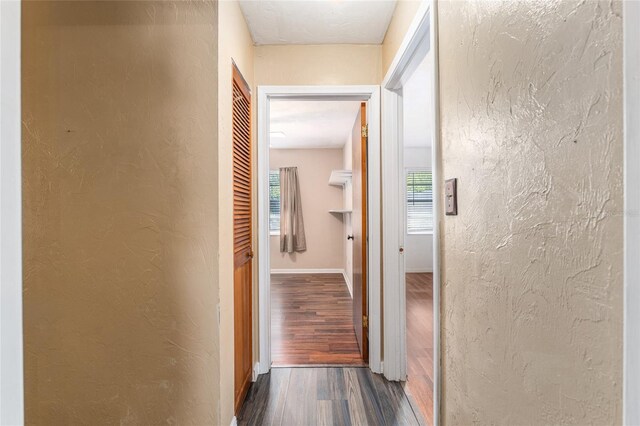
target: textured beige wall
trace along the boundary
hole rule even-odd
[[[219,420],[219,375],[217,255],[217,110],[215,77],[217,72],[216,2],[149,1],[45,2],[24,1],[23,6],[23,152],[25,397],[27,423],[44,425],[91,424],[216,424]]]
[[[382,75],[383,79],[403,40],[410,25],[413,20],[421,2],[418,0],[398,0],[395,8],[394,13],[383,42],[382,47]]]
[[[381,45],[268,45],[255,47],[255,85],[349,85],[368,84],[375,85],[379,84],[382,78],[381,65]]]
[[[332,214],[327,210],[343,208],[343,188],[327,185],[332,170],[342,169],[343,161],[343,154],[342,149],[270,149],[270,170],[276,170],[282,167],[298,167],[298,171],[307,246],[307,251],[300,253],[279,253],[279,235],[270,237],[271,269],[344,269],[345,265],[344,244],[343,246],[344,231],[342,215]]]
[[[444,178],[459,178],[459,216],[444,218],[443,249],[443,418],[446,424],[621,424],[622,347],[622,66],[621,6],[619,2],[559,1],[555,2],[440,2],[439,9],[441,126]]]
[[[218,110],[218,176],[219,224],[220,246],[219,250],[220,266],[219,271],[220,293],[220,341],[221,379],[220,383],[221,407],[220,424],[229,425],[233,417],[234,379],[234,325],[233,298],[234,292],[233,269],[233,196],[232,123],[232,63],[236,64],[248,84],[252,88],[254,77],[254,52],[253,43],[237,0],[219,1],[219,45],[218,50],[219,58],[218,91],[219,95]],[[253,197],[255,206],[257,192],[255,175],[257,154],[253,156],[254,180]],[[254,295],[257,295],[257,258],[254,258]],[[257,217],[254,217],[253,236],[253,246],[257,247]],[[256,296],[254,300],[253,319],[257,323],[258,313]],[[256,335],[254,339],[254,354],[257,359],[258,340]],[[257,94],[253,93],[251,102],[255,105]],[[253,152],[257,153],[255,143]]]

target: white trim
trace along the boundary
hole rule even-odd
[[[258,103],[257,118],[258,130],[257,135],[258,155],[257,159],[258,198],[258,276],[259,318],[258,325],[260,374],[268,373],[271,366],[271,345],[269,333],[271,320],[270,273],[270,240],[269,213],[269,151],[268,147],[269,127],[269,105],[268,93],[258,88]]]
[[[384,273],[383,277],[384,307],[384,333],[385,377],[390,380],[406,380],[406,320],[403,314],[406,310],[405,281],[402,277],[404,265],[399,253],[399,249],[402,245],[401,236],[405,233],[400,233],[399,229],[402,218],[402,205],[399,201],[398,188],[401,180],[398,174],[400,161],[399,136],[402,132],[401,123],[398,119],[402,110],[401,96],[389,90],[384,90],[383,106],[384,124],[382,173],[384,177],[383,182],[383,233]]]
[[[236,426],[238,425],[237,421],[237,417],[235,416],[234,416],[231,421],[230,426]]]
[[[345,270],[341,269],[335,269],[325,268],[323,269],[271,269],[271,274],[343,274]]]
[[[0,425],[24,425],[23,376],[22,299],[22,235],[21,160],[21,2],[16,0],[0,0],[0,195],[0,400]]]
[[[440,290],[441,286],[440,243],[441,212],[440,208],[441,186],[441,160],[440,156],[438,79],[437,20],[436,1],[431,0],[422,2],[392,63],[382,85],[383,95],[383,128],[384,134],[382,147],[383,155],[383,203],[384,279],[384,348],[385,358],[384,375],[391,380],[406,380],[406,296],[405,263],[398,249],[403,246],[406,230],[402,228],[402,202],[397,198],[403,189],[399,183],[401,179],[402,141],[402,87],[428,52],[432,51],[429,67],[431,71],[430,88],[433,114],[432,143],[434,225],[433,234],[433,280],[434,396],[433,400],[434,424],[438,425],[440,421],[440,360],[441,356],[440,341]]]
[[[367,190],[369,209],[368,225],[369,229],[369,239],[368,243],[369,255],[368,285],[369,291],[369,367],[373,372],[381,373],[381,236],[380,231],[381,227],[380,169],[380,86],[258,86],[258,141],[258,209],[259,231],[258,237],[259,323],[257,332],[260,337],[260,374],[267,373],[271,366],[270,341],[270,263],[268,225],[268,202],[267,191],[269,163],[269,99],[330,100],[348,100],[367,101],[369,105],[367,109],[369,128],[368,163],[368,186]]]
[[[432,71],[430,84],[431,88],[433,117],[432,138],[432,163],[434,167],[432,174],[433,190],[434,225],[433,244],[433,307],[433,339],[434,343],[433,368],[434,397],[433,402],[434,425],[440,425],[441,381],[441,310],[440,294],[442,286],[441,279],[441,247],[442,211],[440,207],[443,195],[443,184],[442,169],[443,165],[441,153],[440,126],[439,69],[438,15],[437,0],[431,0],[432,4],[429,29],[432,52],[430,67]]]
[[[401,88],[404,82],[410,77],[412,73],[419,65],[419,61],[413,61],[414,57],[424,57],[430,48],[429,38],[430,34],[430,11],[432,0],[422,2],[394,58],[383,81],[382,86],[383,90],[397,89]],[[426,39],[426,43],[422,42]]]
[[[346,270],[343,270],[342,273],[343,277],[349,291],[351,298],[353,298],[352,284],[350,279],[349,278]]]
[[[624,243],[624,318],[623,393],[623,425],[640,425],[640,351],[640,290],[640,217],[640,188],[637,184],[640,180],[640,124],[637,119],[640,115],[640,25],[640,2],[626,1],[623,6],[624,120]]]
[[[380,87],[375,85],[372,91],[367,110],[368,118],[368,156],[367,160],[368,174],[368,186],[367,190],[368,204],[368,265],[369,319],[369,366],[372,371],[378,374],[382,373],[382,324],[381,320],[383,311],[382,302],[382,270],[383,260],[382,255],[381,214],[382,210],[380,189],[382,180],[381,173],[381,110]]]
[[[256,382],[259,374],[260,364],[261,363],[257,362],[254,364],[252,378],[252,382]]]

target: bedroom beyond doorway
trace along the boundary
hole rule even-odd
[[[366,155],[361,154],[366,147],[366,135],[363,131],[363,122],[366,129],[366,103],[350,100],[279,100],[270,102],[269,126],[269,240],[271,296],[271,366],[327,365],[367,365],[366,291],[366,256],[362,242],[366,223],[366,167]]]

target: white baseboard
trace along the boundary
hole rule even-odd
[[[343,276],[348,289],[351,296],[352,299],[353,297],[352,284],[347,274],[346,270],[343,270],[342,273]]]
[[[330,273],[341,274],[345,271],[342,269],[271,269],[270,274],[307,274],[326,273]]]
[[[231,421],[230,426],[236,426],[238,425],[237,421],[237,417],[235,416],[234,416]]]
[[[433,273],[433,270],[431,269],[426,269],[420,268],[410,269],[408,268],[404,271],[407,273]]]
[[[254,365],[253,369],[252,382],[256,382],[259,374],[260,368],[260,363],[258,362],[257,361]]]

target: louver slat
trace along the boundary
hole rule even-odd
[[[245,89],[234,79],[233,86],[233,169],[234,209],[234,262],[236,266],[246,262],[251,256],[251,243],[252,225],[251,220],[252,198],[251,175],[252,177],[250,102]]]

